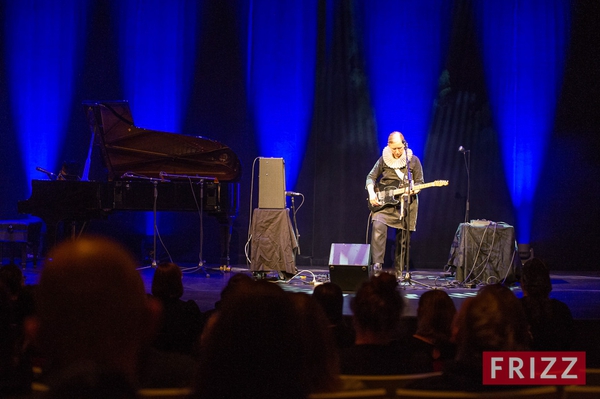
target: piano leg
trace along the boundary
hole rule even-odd
[[[44,257],[50,249],[60,242],[67,239],[73,240],[83,233],[87,224],[87,221],[80,222],[73,220],[55,220],[46,218],[45,222],[46,226],[46,233],[44,242],[42,245],[42,252]]]
[[[58,220],[53,220],[45,219],[46,228],[46,232],[45,237],[42,244],[42,254],[45,259],[47,254],[50,250],[58,241],[59,237],[58,230],[61,222]]]
[[[220,266],[230,267],[230,246],[232,233],[233,219],[229,217],[225,217],[223,218],[219,218],[220,238],[220,247],[221,251],[220,262]]]

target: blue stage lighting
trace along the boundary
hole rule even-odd
[[[5,30],[7,71],[12,111],[17,132],[25,175],[28,188],[30,179],[46,178],[35,170],[36,166],[53,171],[58,171],[61,162],[58,158],[65,135],[65,131],[70,112],[73,107],[73,92],[77,70],[82,60],[82,47],[85,36],[85,29],[89,2],[77,0],[45,1],[24,0],[5,2]]]
[[[481,42],[489,96],[493,114],[498,132],[507,182],[516,213],[517,223],[517,239],[519,243],[530,243],[533,212],[533,201],[546,149],[547,141],[552,131],[557,101],[562,81],[570,20],[570,0],[504,0],[473,2]]]
[[[158,130],[180,133],[192,85],[193,71],[196,52],[196,1],[165,2],[164,0],[149,0],[142,2],[135,0],[125,0],[114,3],[114,8],[119,14],[120,59],[125,99],[129,100],[137,126]]]
[[[248,37],[250,41],[248,48],[248,100],[253,114],[260,155],[266,157],[283,157],[286,165],[286,181],[289,188],[293,188],[296,183],[303,158],[310,129],[315,87],[317,14],[317,0],[287,1],[273,0],[251,1],[248,29]]]
[[[365,50],[366,66],[380,145],[386,145],[389,133],[398,130],[405,134],[412,150],[422,158],[438,87],[438,79],[444,68],[445,56],[448,50],[451,22],[452,0],[391,1],[362,2],[360,11]]]
[[[193,72],[196,53],[196,37],[197,1],[183,1],[169,2],[162,0],[149,0],[142,2],[135,0],[124,0],[112,4],[119,16],[118,32],[122,41],[120,45],[120,59],[125,97],[130,103],[136,126],[167,132],[181,133],[193,78]],[[153,234],[153,213],[146,213],[145,232],[148,236]],[[162,218],[161,233],[169,233],[171,226]]]

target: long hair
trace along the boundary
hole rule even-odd
[[[304,398],[308,395],[308,388],[301,377],[303,372],[302,347],[297,313],[290,297],[282,288],[272,283],[262,280],[248,284],[243,284],[224,299],[220,307],[213,315],[202,337],[200,355],[200,365],[197,390],[199,398],[207,399],[250,398],[278,399],[283,397],[295,399]]]
[[[445,291],[439,290],[431,290],[422,294],[419,300],[417,314],[417,329],[416,334],[428,339],[432,340],[434,344],[450,341],[451,335],[451,326],[456,313],[456,308],[453,301]]]
[[[529,349],[530,339],[528,325],[523,308],[517,297],[506,287],[498,284],[481,287],[476,297],[464,303],[460,310],[458,318],[459,322],[457,334],[457,359],[466,360],[480,365],[483,351],[520,351]]]
[[[402,298],[397,290],[398,284],[394,275],[387,273],[382,273],[381,275],[373,277],[368,281],[363,283],[357,292],[351,303],[351,308],[353,312],[354,322],[357,328],[365,331],[369,331],[378,334],[394,334],[398,326],[404,306]]]
[[[307,293],[293,292],[289,294],[295,306],[300,326],[300,340],[298,344],[302,346],[303,352],[304,374],[297,377],[304,379],[310,393],[331,392],[339,390],[341,386],[339,375],[340,371],[338,353],[333,333],[329,326],[329,322],[323,310],[317,301]]]

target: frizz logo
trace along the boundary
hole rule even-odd
[[[483,352],[483,385],[586,385],[586,363],[585,352]]]

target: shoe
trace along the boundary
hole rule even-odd
[[[380,263],[377,263],[373,264],[373,272],[375,276],[379,276],[382,271],[382,264]]]

